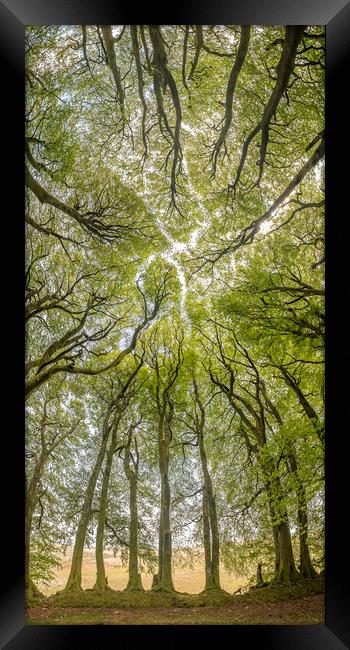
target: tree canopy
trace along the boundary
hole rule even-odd
[[[26,517],[27,586],[33,594],[34,582],[51,581],[59,547],[75,546],[67,590],[80,590],[83,545],[96,547],[96,591],[108,588],[103,558],[104,548],[120,548],[129,569],[128,590],[142,590],[140,571],[153,572],[153,590],[172,591],[173,548],[185,548],[189,560],[199,546],[205,555],[205,589],[220,590],[219,560],[230,570],[251,577],[258,562],[263,564],[264,579],[286,582],[323,570],[324,448],[324,28],[319,26],[151,25],[75,25],[71,26],[28,26],[26,32],[26,466],[27,480]]]

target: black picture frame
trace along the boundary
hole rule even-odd
[[[24,615],[24,392],[22,386],[24,350],[24,318],[22,308],[24,281],[24,220],[20,220],[24,210],[23,139],[24,89],[24,29],[26,24],[128,24],[157,22],[163,24],[326,24],[327,59],[326,98],[327,154],[326,161],[326,433],[326,625],[236,626],[205,626],[204,631],[209,644],[228,632],[231,644],[255,645],[270,650],[340,650],[350,646],[349,567],[346,525],[349,517],[347,505],[349,464],[345,446],[349,431],[347,371],[349,365],[347,306],[350,296],[348,288],[348,229],[347,224],[349,135],[348,120],[349,106],[346,96],[350,67],[350,3],[343,0],[281,0],[277,1],[241,0],[189,1],[182,12],[179,6],[169,14],[155,4],[133,12],[128,3],[106,0],[1,0],[0,5],[0,53],[5,65],[6,79],[1,75],[1,102],[6,114],[2,124],[2,178],[1,221],[2,251],[11,253],[4,269],[1,296],[4,331],[2,343],[10,357],[3,363],[3,374],[6,378],[2,414],[10,414],[8,426],[3,425],[1,440],[3,489],[1,504],[2,538],[5,543],[1,566],[0,642],[3,649],[47,649],[78,647],[94,639],[98,648],[112,642],[132,644],[138,640],[155,642],[154,626],[86,626],[26,626]],[[186,640],[191,632],[199,633],[198,626],[173,626],[171,636],[163,629],[155,630],[165,642]],[[5,135],[9,135],[9,146],[3,145]],[[4,209],[4,200],[7,196],[9,208]],[[3,471],[10,470],[6,479]]]

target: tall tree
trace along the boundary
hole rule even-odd
[[[72,25],[26,27],[26,127],[25,150],[26,218],[26,400],[27,414],[26,577],[28,592],[36,592],[30,580],[50,582],[60,549],[75,541],[67,591],[81,590],[84,546],[96,547],[97,573],[95,590],[106,590],[105,549],[120,549],[123,562],[129,565],[129,590],[142,588],[139,572],[158,569],[154,589],[174,590],[172,569],[179,554],[193,559],[197,545],[204,546],[205,589],[220,589],[219,563],[256,577],[256,556],[265,577],[287,582],[299,576],[312,577],[323,565],[324,451],[324,164],[324,27],[317,26],[173,25]],[[294,565],[299,552],[300,573]]]
[[[123,464],[125,474],[129,483],[130,524],[129,527],[129,565],[128,570],[129,576],[126,591],[138,591],[143,590],[141,575],[139,572],[139,560],[138,556],[139,552],[138,535],[139,520],[138,515],[138,500],[137,496],[139,472],[139,455],[137,437],[135,434],[135,430],[140,423],[131,423],[128,428],[126,440],[124,447],[124,455]]]
[[[167,336],[159,330],[152,330],[150,341],[150,356],[148,363],[154,371],[154,384],[152,392],[158,419],[157,428],[159,469],[161,484],[161,495],[159,533],[159,553],[158,572],[155,586],[155,590],[174,590],[172,575],[172,552],[170,514],[171,498],[169,472],[170,448],[172,437],[172,422],[174,411],[174,405],[172,399],[172,390],[178,376],[183,359],[183,333],[179,327]]]
[[[202,490],[203,544],[204,548],[205,570],[205,591],[221,589],[220,582],[220,549],[219,528],[215,497],[209,466],[205,445],[206,411],[199,390],[197,381],[194,374],[193,376],[192,389],[193,393],[194,413],[186,412],[186,419],[185,424],[190,430],[194,432],[199,450],[200,459],[203,482]]]
[[[94,589],[100,592],[107,587],[103,554],[104,542],[104,536],[107,507],[108,494],[113,458],[116,451],[118,428],[124,412],[135,391],[135,381],[138,373],[143,364],[144,356],[144,352],[138,359],[135,355],[135,363],[124,376],[118,378],[116,382],[112,385],[113,401],[113,423],[111,432],[109,445],[106,454],[106,461],[104,467],[102,484],[99,505],[98,520],[96,536],[96,562],[97,574]]]

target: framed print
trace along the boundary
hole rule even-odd
[[[345,648],[349,642],[347,535],[347,370],[348,366],[346,193],[347,189],[347,77],[350,6],[344,2],[204,4],[168,15],[160,11],[133,12],[121,3],[26,3],[8,0],[0,4],[1,46],[7,73],[2,103],[9,113],[2,125],[10,143],[3,146],[4,196],[10,200],[2,222],[11,230],[4,238],[11,262],[5,262],[4,341],[13,377],[5,382],[5,409],[11,416],[4,435],[3,465],[10,469],[3,488],[4,585],[1,612],[1,643],[6,648],[67,648],[96,636],[98,644],[112,641],[116,625],[128,642],[170,626],[178,640],[203,627],[212,640],[228,625],[230,638],[271,648]],[[25,173],[23,177],[23,116],[25,123]],[[23,277],[26,300],[24,318],[21,305]],[[20,383],[25,360],[25,395]]]

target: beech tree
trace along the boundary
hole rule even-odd
[[[193,373],[192,388],[192,392],[194,407],[194,412],[186,411],[186,416],[182,423],[194,434],[199,451],[203,484],[201,489],[202,493],[202,509],[203,541],[205,564],[205,590],[220,590],[219,560],[220,556],[220,545],[218,520],[213,486],[208,464],[208,460],[205,445],[206,413],[206,409],[200,394],[196,377]]]
[[[61,551],[73,546],[70,574],[63,593],[83,591],[84,547],[95,548],[97,573],[94,592],[110,590],[104,550],[119,552],[128,572],[127,591],[143,591],[142,573],[153,573],[153,591],[175,592],[174,573],[179,556],[188,563],[199,555],[204,558],[203,591],[221,593],[220,567],[244,576],[258,587],[314,578],[324,566],[323,535],[325,429],[324,424],[324,201],[324,74],[324,26],[146,25],[74,25],[26,27],[26,134],[25,141],[26,231],[26,376],[26,598],[40,598],[40,587],[53,580]]]
[[[154,371],[154,386],[151,390],[157,412],[158,458],[161,487],[160,521],[159,526],[158,573],[155,577],[154,588],[158,590],[174,590],[171,561],[172,553],[170,514],[171,497],[169,475],[169,463],[170,445],[172,438],[172,422],[174,414],[174,404],[172,398],[172,390],[178,376],[183,359],[183,334],[179,328],[173,332],[166,333],[159,330],[152,330],[150,340],[150,356],[148,363]]]

